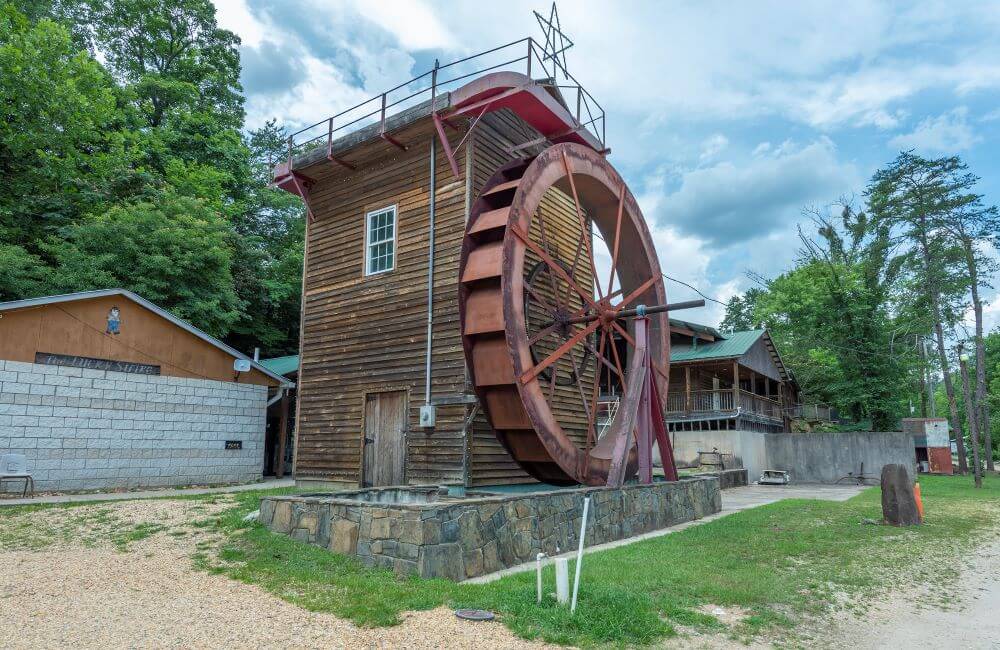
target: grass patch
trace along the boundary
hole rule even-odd
[[[248,492],[235,495],[238,505],[214,517],[214,524],[227,538],[214,553],[202,548],[195,560],[199,567],[257,586],[308,610],[331,613],[365,626],[397,625],[402,612],[439,606],[484,608],[494,611],[520,637],[581,646],[646,645],[676,634],[676,626],[726,632],[748,640],[763,633],[782,634],[810,617],[850,602],[855,607],[881,592],[885,584],[912,581],[935,582],[956,577],[956,562],[995,521],[1000,508],[1000,478],[990,476],[981,491],[973,491],[971,477],[924,477],[921,481],[927,514],[926,525],[910,529],[865,524],[863,520],[881,518],[879,488],[870,489],[845,503],[791,499],[739,513],[662,537],[586,556],[576,616],[550,598],[536,607],[533,572],[514,575],[487,585],[459,585],[446,581],[396,577],[389,571],[364,568],[357,561],[271,533],[258,524],[242,522],[243,515],[258,508],[260,493]],[[734,629],[697,609],[707,604],[745,609],[749,615]],[[555,584],[551,566],[545,578],[547,586]]]
[[[146,539],[159,532],[166,530],[165,526],[159,524],[147,523],[143,523],[137,525],[130,529],[114,533],[111,538],[112,542],[117,549],[122,552],[127,552],[129,549],[129,544]]]

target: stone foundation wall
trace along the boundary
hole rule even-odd
[[[589,546],[615,541],[706,516],[721,510],[720,481],[715,477],[699,477],[676,482],[626,486],[622,488],[585,488],[517,495],[494,496],[416,504],[372,503],[330,495],[320,496],[272,496],[261,499],[260,521],[271,530],[346,555],[356,555],[365,565],[391,568],[398,573],[463,580],[534,560],[538,552],[553,554],[577,547],[584,497],[592,497],[585,543]]]

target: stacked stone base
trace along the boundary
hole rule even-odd
[[[622,488],[585,488],[526,494],[450,499],[427,494],[427,503],[380,503],[377,492],[402,488],[374,489],[342,494],[263,497],[260,520],[269,529],[341,554],[353,555],[367,565],[394,569],[397,573],[461,580],[486,574],[534,560],[538,552],[553,554],[577,547],[584,497],[592,497],[585,542],[587,547],[623,539],[697,519],[721,510],[720,481],[714,477],[697,477],[670,483],[626,486]]]

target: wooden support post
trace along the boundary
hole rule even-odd
[[[278,479],[284,477],[286,445],[288,431],[289,406],[289,402],[287,389],[282,389],[282,396],[280,402],[280,419],[278,437],[278,456],[275,469],[275,474]]]
[[[685,414],[689,414],[691,410],[691,385],[690,366],[685,366]]]
[[[733,363],[733,410],[739,409],[740,404],[740,392],[739,369],[738,360],[734,360]]]

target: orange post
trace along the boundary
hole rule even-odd
[[[921,491],[919,483],[915,483],[913,489],[916,505],[921,521],[923,521],[924,517],[924,509],[921,496]]]

